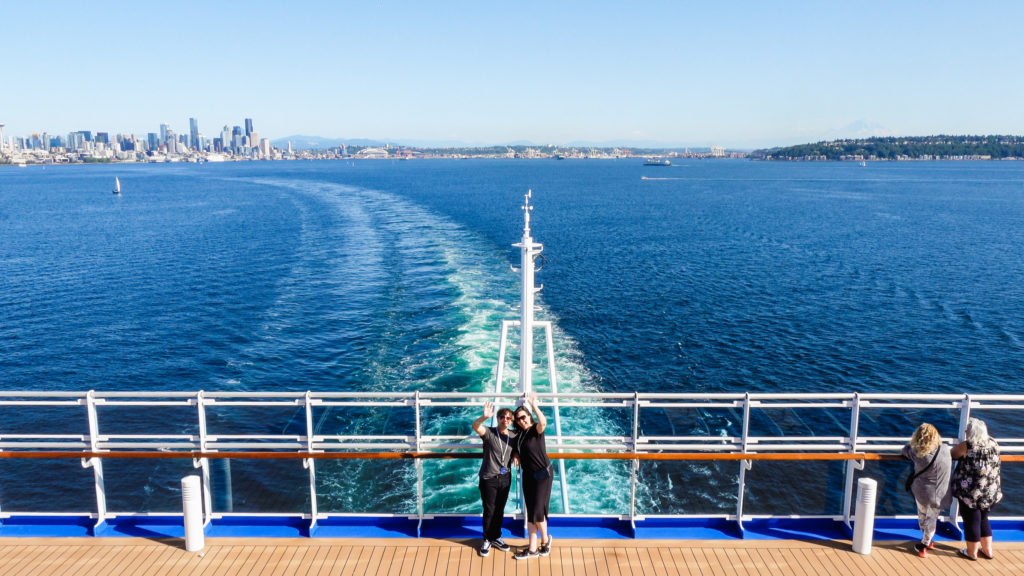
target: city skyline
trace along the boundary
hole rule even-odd
[[[519,3],[513,6],[456,1],[439,6],[406,2],[340,4],[299,0],[284,6],[267,2],[249,2],[244,19],[231,7],[187,1],[173,5],[69,4],[56,11],[25,3],[6,6],[3,25],[5,90],[0,91],[0,118],[7,136],[103,129],[113,134],[147,134],[161,120],[194,138],[188,118],[198,118],[206,137],[241,118],[259,118],[261,136],[275,140],[298,135],[397,142],[412,145],[448,144],[483,145],[520,143],[728,147],[746,149],[867,136],[949,134],[1024,134],[1024,113],[1015,100],[1024,87],[1018,68],[1024,42],[1016,31],[1024,6],[1000,2],[863,3],[841,5],[801,2],[707,4],[654,1],[635,6],[609,2]]]

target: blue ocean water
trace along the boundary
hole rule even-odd
[[[508,265],[517,263],[523,193],[534,190],[533,236],[545,245],[540,314],[554,323],[562,389],[685,392],[1019,392],[1024,343],[1024,165],[1018,163],[764,163],[744,161],[687,161],[669,168],[643,166],[636,160],[596,161],[439,160],[435,161],[291,162],[185,165],[54,166],[0,169],[0,388],[8,390],[481,390],[493,377],[500,320],[514,317],[518,284]],[[648,466],[644,510],[727,508],[736,471],[715,466]],[[430,470],[441,488],[430,494],[431,505],[442,510],[475,510],[472,472],[455,462]],[[360,505],[359,483],[380,471],[330,471],[320,473],[326,509],[350,510]],[[177,471],[145,471],[151,482],[122,492],[125,509],[167,507]],[[579,465],[580,492],[600,506],[626,472]],[[408,502],[407,469],[399,466],[381,473],[384,504]],[[4,500],[46,500],[14,479],[24,474],[5,462]],[[272,481],[235,506],[259,508],[256,495],[280,490]],[[773,500],[772,480],[751,499]],[[123,196],[109,194],[114,175],[122,180]]]

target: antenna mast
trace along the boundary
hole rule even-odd
[[[533,351],[534,309],[534,296],[541,289],[534,287],[534,278],[535,272],[534,261],[543,249],[542,244],[534,242],[531,236],[530,225],[530,213],[533,208],[530,204],[532,189],[527,192],[522,208],[524,212],[524,226],[523,237],[520,243],[512,245],[521,249],[521,317],[520,374],[519,391],[525,393],[532,390]]]

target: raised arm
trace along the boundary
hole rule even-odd
[[[531,391],[532,392],[527,393],[524,403],[528,406],[526,407],[533,412],[536,423],[536,429],[538,434],[544,433],[547,425],[546,417],[545,416],[538,406],[537,402],[536,393]]]
[[[472,425],[473,430],[481,437],[486,436],[487,427],[483,424],[494,415],[494,407],[493,402],[488,401],[484,403],[483,415],[474,421]]]

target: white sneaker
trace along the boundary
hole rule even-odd
[[[490,553],[491,544],[490,541],[484,538],[482,543],[478,550],[478,555],[482,557],[487,557]]]

